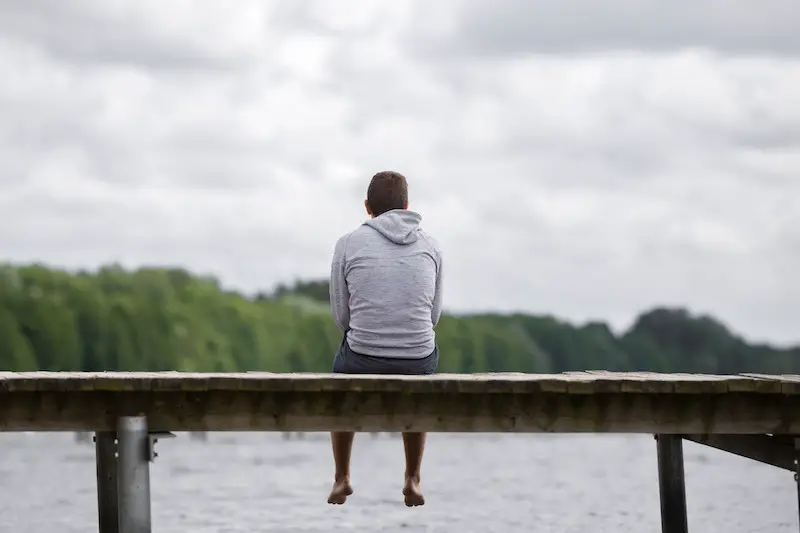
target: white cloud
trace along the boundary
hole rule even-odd
[[[631,32],[613,48],[587,34],[580,53],[546,53],[538,46],[470,55],[456,2],[438,2],[434,11],[418,2],[366,2],[353,18],[323,2],[201,2],[48,2],[31,0],[0,5],[0,115],[0,245],[3,257],[16,261],[39,260],[76,267],[119,260],[129,264],[178,263],[252,291],[297,276],[325,276],[335,238],[364,219],[362,201],[370,175],[391,168],[409,176],[413,204],[445,249],[448,263],[447,304],[452,309],[514,309],[552,313],[571,319],[604,318],[621,327],[645,307],[669,302],[715,313],[748,336],[798,342],[800,246],[800,181],[795,176],[800,156],[800,62],[776,35],[757,46],[760,16],[785,24],[769,9],[752,18],[756,27],[735,46],[735,32],[658,46]],[[707,19],[689,14],[659,20],[667,28],[701,27]],[[447,55],[431,35],[465,45],[459,54]],[[532,24],[542,24],[548,11],[527,14],[508,10]],[[725,28],[743,28],[739,15]],[[484,14],[486,25],[501,12]]]

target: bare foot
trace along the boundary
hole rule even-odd
[[[419,485],[419,480],[412,477],[406,477],[404,487],[402,492],[404,496],[405,505],[409,507],[416,506],[421,506],[425,504],[425,500]]]
[[[345,503],[348,496],[354,494],[348,478],[345,478],[340,480],[335,481],[327,501],[330,504],[340,505]]]

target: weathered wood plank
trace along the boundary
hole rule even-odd
[[[671,380],[660,378],[660,374],[640,372],[620,372],[598,371],[588,371],[588,373],[602,377],[604,379],[618,383],[620,392],[627,393],[674,393],[674,385]]]
[[[794,375],[774,375],[762,374],[748,373],[742,375],[750,379],[768,381],[779,384],[782,392],[786,394],[800,394],[800,376]]]
[[[800,434],[800,396],[757,394],[603,394],[527,393],[468,394],[441,392],[410,394],[398,392],[282,391],[249,391],[112,392],[108,391],[43,392],[39,391],[5,394],[0,405],[0,431],[80,431],[113,430],[116,416],[146,414],[153,431],[319,431],[328,430],[395,431],[566,432],[744,434]]]
[[[440,374],[433,376],[349,376],[325,374],[280,374],[257,372],[218,374],[214,373],[187,373],[173,372],[139,373],[110,372],[92,373],[37,372],[0,374],[0,391],[197,391],[220,390],[255,390],[402,391],[409,393],[422,393],[434,391],[484,394],[506,392],[565,392],[580,394],[625,392],[638,393],[726,393],[732,391],[773,393],[800,394],[800,376],[769,376],[757,375],[723,376],[687,374],[617,373],[599,371],[556,374],[493,373],[489,374]]]
[[[729,391],[734,392],[778,393],[782,393],[782,386],[780,381],[756,376],[751,376],[745,374],[732,378],[729,382]]]
[[[231,376],[205,376],[186,391],[181,380],[160,378],[137,381],[137,376],[105,376],[115,380],[137,384],[132,389],[101,379],[82,381],[82,386],[64,391],[60,382],[50,389],[12,388],[0,396],[0,431],[75,431],[112,430],[116,416],[128,414],[147,414],[154,430],[172,431],[233,430],[259,430],[304,431],[338,429],[381,431],[415,430],[442,431],[603,432],[779,434],[800,433],[800,396],[762,392],[720,392],[715,386],[702,393],[649,391],[625,392],[602,388],[616,380],[604,375],[587,380],[588,376],[574,375],[557,381],[532,379],[523,375],[498,376],[494,374],[455,378],[407,378],[322,376],[321,382],[304,375],[297,379]],[[649,376],[629,377],[631,383],[648,382]],[[45,382],[51,388],[53,380],[48,376]],[[592,389],[581,389],[590,380]],[[28,386],[31,382],[13,380]]]
[[[113,430],[116,416],[146,414],[153,431],[251,430],[309,431],[339,429],[381,431],[625,432],[715,434],[800,434],[800,387],[799,376],[712,376],[685,374],[621,373],[590,371],[558,374],[499,373],[466,375],[442,374],[431,376],[364,376],[317,374],[278,374],[255,372],[225,374],[164,372],[152,373],[62,373],[56,372],[0,373],[0,431],[74,431]]]

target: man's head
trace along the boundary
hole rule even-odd
[[[406,179],[402,174],[392,171],[383,171],[374,175],[369,185],[365,202],[365,206],[369,215],[375,217],[394,209],[408,209],[408,188]]]

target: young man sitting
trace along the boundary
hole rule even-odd
[[[408,190],[406,178],[399,173],[386,171],[374,175],[368,188],[365,206],[370,219],[353,231],[340,238],[336,244],[331,268],[330,285],[331,308],[336,324],[343,332],[343,340],[334,360],[333,372],[349,374],[432,374],[436,372],[438,357],[434,329],[440,318],[442,306],[442,258],[437,243],[420,228],[421,215],[408,209]],[[406,466],[403,493],[406,506],[424,505],[424,498],[420,488],[420,472],[426,433],[403,433]],[[335,480],[327,503],[343,504],[352,492],[349,467],[354,432],[333,432],[331,436],[335,463]]]

